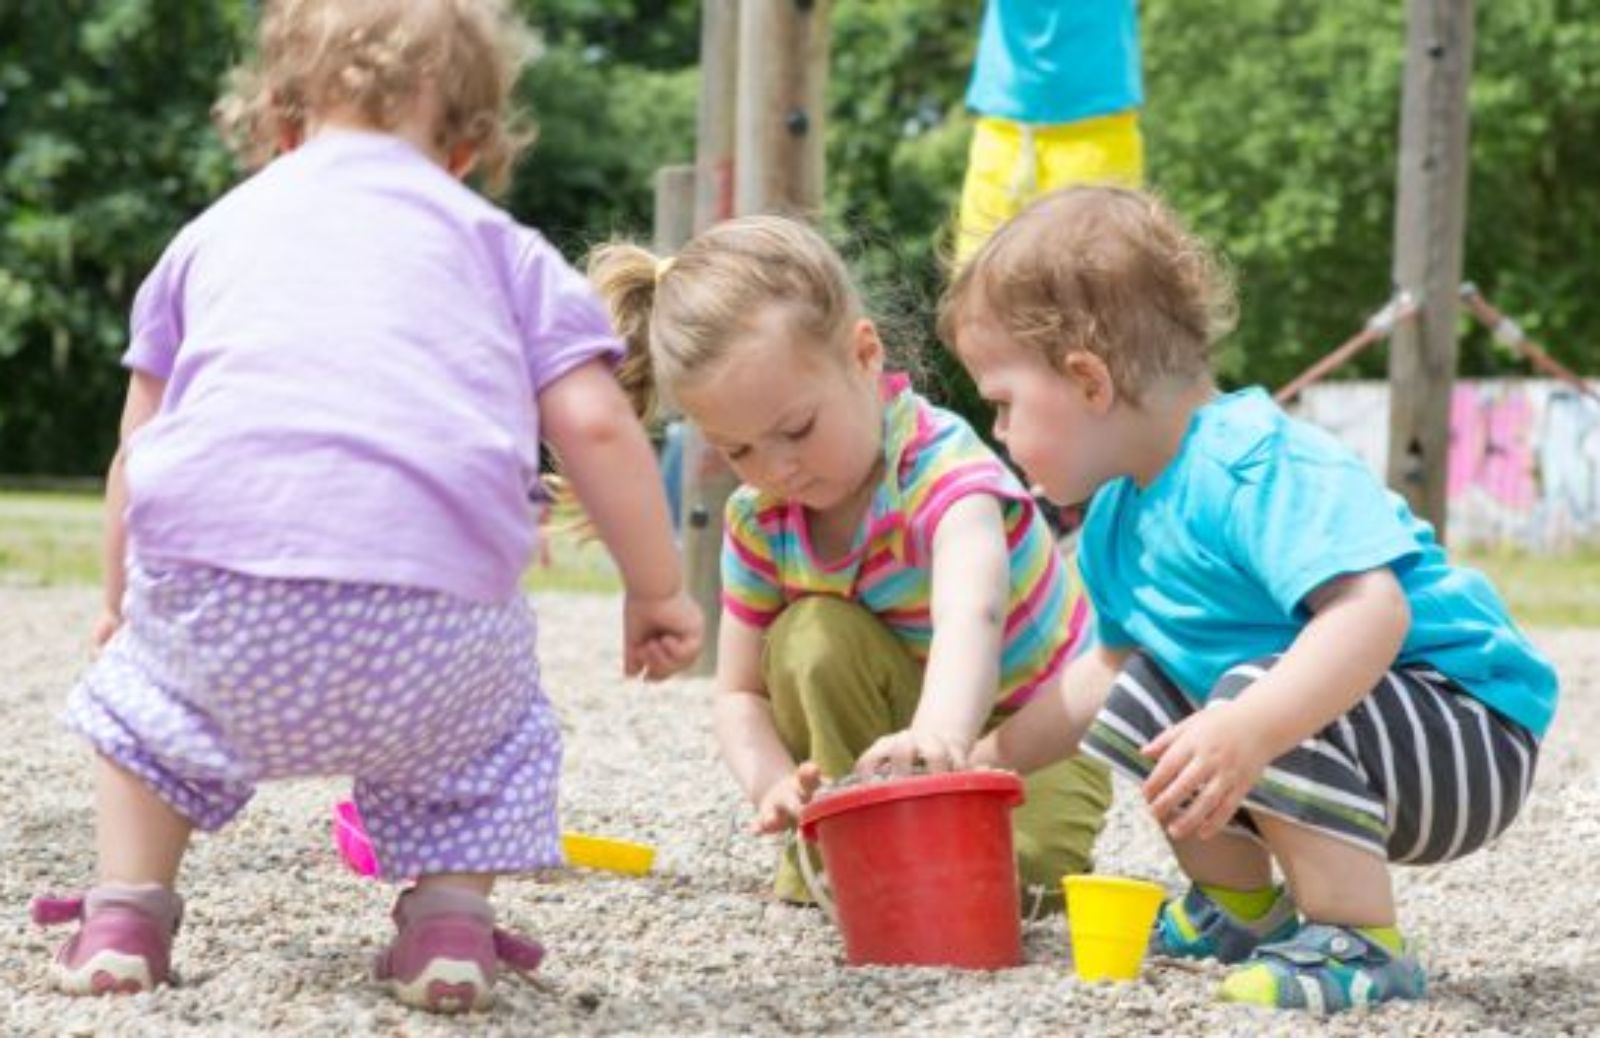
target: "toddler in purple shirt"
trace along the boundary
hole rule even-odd
[[[509,100],[529,39],[504,0],[280,0],[264,3],[258,51],[218,113],[260,169],[181,230],[137,293],[125,363],[132,373],[119,450],[108,477],[107,609],[94,632],[104,651],[69,698],[68,723],[96,749],[98,881],[84,898],[36,902],[41,922],[82,921],[54,963],[57,984],[74,993],[143,990],[167,980],[182,903],[172,888],[191,830],[224,826],[267,778],[348,773],[385,877],[415,877],[394,906],[398,933],[377,968],[402,1002],[445,1011],[485,1006],[498,966],[535,967],[538,945],[495,929],[487,898],[496,876],[560,862],[555,802],[561,739],[535,660],[536,619],[517,585],[533,551],[541,437],[556,449],[573,490],[618,563],[626,587],[624,663],[629,672],[664,678],[698,653],[701,617],[686,596],[649,442],[611,370],[622,349],[588,284],[540,237],[460,182],[475,169],[499,184],[523,142]]]

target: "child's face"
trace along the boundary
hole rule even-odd
[[[1109,458],[1102,457],[1105,426],[1112,400],[1108,374],[1090,354],[1074,354],[1099,366],[1099,372],[1083,371],[1077,363],[1068,368],[1083,375],[1082,379],[1053,367],[1041,351],[1018,343],[981,305],[961,320],[956,331],[955,352],[973,378],[980,395],[997,409],[993,433],[1035,488],[1058,505],[1082,504],[1110,477]],[[1097,374],[1105,375],[1103,384],[1096,382]]]
[[[791,343],[789,335],[773,327],[730,346],[728,356],[707,374],[674,391],[686,415],[697,424],[711,445],[720,451],[741,480],[762,491],[822,513],[852,500],[874,476],[882,440],[882,407],[879,395],[882,353],[875,333],[866,321],[853,330],[847,356],[830,355],[823,346]]]

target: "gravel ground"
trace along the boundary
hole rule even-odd
[[[559,1033],[1305,1033],[1600,1033],[1600,742],[1600,631],[1546,631],[1537,638],[1561,666],[1566,698],[1542,760],[1533,801],[1504,840],[1458,864],[1399,873],[1403,921],[1423,942],[1433,984],[1431,1001],[1313,1023],[1307,1017],[1222,1006],[1210,1000],[1218,969],[1155,964],[1136,985],[1089,986],[1072,979],[1064,927],[1058,917],[1028,927],[1028,966],[994,975],[843,967],[839,941],[818,912],[775,905],[764,894],[773,848],[739,831],[746,814],[713,756],[704,682],[683,681],[642,690],[616,680],[617,601],[602,596],[543,600],[545,672],[569,733],[563,798],[566,827],[650,841],[660,848],[656,874],[643,880],[564,872],[506,882],[497,897],[504,924],[543,939],[552,952],[537,983],[503,982],[497,1008],[463,1023],[402,1011],[364,977],[370,954],[387,938],[388,891],[343,871],[327,839],[328,807],[342,787],[326,780],[268,787],[231,830],[198,840],[185,869],[188,918],[176,954],[182,985],[129,999],[75,1000],[51,994],[44,985],[45,964],[60,935],[35,929],[26,921],[26,899],[44,890],[72,889],[90,879],[92,844],[86,757],[53,721],[77,669],[97,598],[93,591],[0,589],[0,771],[11,780],[0,822],[0,984],[10,995],[0,1007],[0,1033],[153,1035]],[[1158,837],[1123,790],[1099,852],[1103,870],[1178,882]]]

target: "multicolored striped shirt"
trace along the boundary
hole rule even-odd
[[[1011,563],[1011,587],[997,699],[1005,707],[1018,707],[1091,638],[1088,601],[1072,571],[1057,551],[1049,527],[1016,477],[959,416],[931,405],[912,390],[903,375],[885,378],[885,473],[848,554],[824,563],[813,552],[803,506],[744,486],[729,497],[721,562],[724,610],[752,626],[766,628],[790,603],[809,595],[832,595],[858,602],[886,623],[918,661],[926,661],[931,645],[932,544],[939,521],[954,503],[971,494],[990,494],[1002,502]]]

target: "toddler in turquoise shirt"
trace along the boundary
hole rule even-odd
[[[1137,191],[1078,187],[1044,197],[994,235],[949,289],[942,332],[997,412],[995,434],[1050,499],[1068,505],[1092,499],[1080,544],[1080,566],[1098,618],[1099,646],[1069,666],[1056,694],[1042,695],[976,747],[973,760],[1027,771],[1083,750],[1138,781],[1193,887],[1162,910],[1152,942],[1157,953],[1238,963],[1221,989],[1224,999],[1325,1012],[1425,993],[1424,969],[1398,930],[1388,864],[1450,861],[1496,838],[1524,804],[1556,699],[1556,674],[1514,624],[1482,574],[1450,564],[1429,527],[1330,436],[1285,415],[1259,390],[1219,395],[1210,372],[1210,349],[1231,320],[1232,294],[1208,252],[1161,203]],[[1273,886],[1274,862],[1288,887]]]

